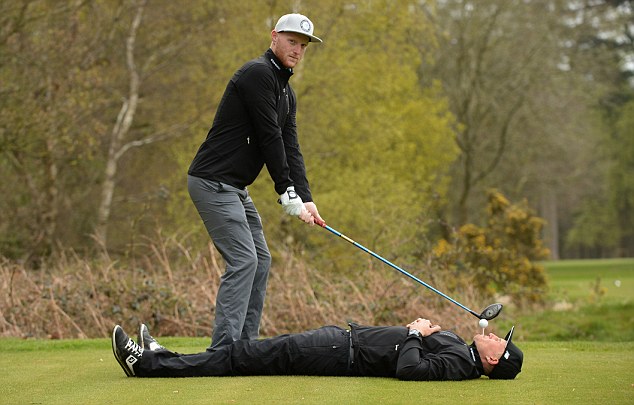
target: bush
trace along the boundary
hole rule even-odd
[[[544,221],[533,214],[525,201],[520,204],[512,204],[499,192],[491,190],[488,197],[486,226],[482,227],[471,224],[466,224],[453,233],[451,242],[443,238],[433,247],[432,256],[434,265],[444,270],[448,280],[452,280],[452,287],[457,288],[469,285],[474,287],[478,292],[492,297],[498,295],[509,295],[516,303],[540,303],[544,299],[547,285],[544,268],[534,262],[548,257],[549,251],[544,246],[541,236]]]

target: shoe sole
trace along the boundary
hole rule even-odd
[[[149,330],[146,324],[141,324],[139,328],[139,332],[138,341],[139,346],[145,350],[151,351],[168,350],[161,345],[150,335]],[[146,348],[144,336],[146,332],[149,337],[150,343]],[[154,342],[159,346],[152,350],[151,343]]]
[[[114,356],[121,367],[125,373],[127,377],[132,377],[134,376],[128,368],[124,360],[122,360],[119,356],[117,352],[116,340],[115,336],[118,329],[122,328],[118,325],[116,325],[112,333],[112,347]]]
[[[143,333],[145,325],[146,324],[141,324],[139,328],[138,341],[139,346],[144,349],[145,349],[144,341],[143,337]]]

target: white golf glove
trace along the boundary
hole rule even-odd
[[[286,213],[293,216],[299,216],[304,209],[304,205],[302,199],[297,195],[295,191],[294,186],[289,186],[285,193],[280,195],[279,201],[283,208]]]

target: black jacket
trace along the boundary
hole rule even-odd
[[[394,377],[404,380],[430,381],[447,380],[462,380],[479,378],[483,372],[480,360],[460,337],[449,331],[436,332],[426,337],[409,336],[407,327],[370,327],[351,324],[354,352],[354,358],[353,371],[355,375],[364,376]]]
[[[228,83],[216,113],[213,124],[204,142],[200,147],[187,173],[197,177],[223,182],[241,189],[253,183],[265,164],[279,194],[283,194],[289,186],[294,185],[296,191],[305,203],[312,200],[304,162],[299,146],[296,127],[296,96],[288,82],[293,70],[284,68],[270,48],[264,55],[248,62],[237,71]]]

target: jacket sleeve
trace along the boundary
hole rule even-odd
[[[426,381],[455,380],[461,380],[469,378],[469,372],[462,357],[450,351],[444,350],[438,353],[425,350],[423,342],[424,337],[408,336],[404,343],[399,355],[397,364],[396,377],[401,380]]]
[[[287,160],[290,170],[290,176],[295,186],[295,190],[302,199],[303,203],[313,201],[307,176],[303,156],[301,152],[297,134],[296,119],[296,98],[292,89],[289,85],[291,100],[290,98],[289,114],[284,128],[282,133]]]
[[[236,83],[238,90],[252,122],[267,169],[275,185],[277,194],[283,194],[289,186],[293,185],[290,175],[290,170],[287,160],[282,134],[282,130],[278,124],[278,116],[276,108],[277,97],[275,88],[276,86],[273,74],[266,66],[255,64],[243,72],[240,78]]]

